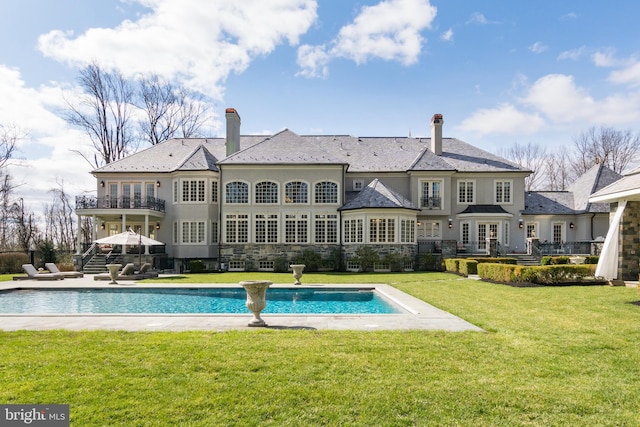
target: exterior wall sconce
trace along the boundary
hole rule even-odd
[[[573,222],[570,222],[569,227],[570,229],[574,229],[575,226]]]
[[[417,221],[416,224],[418,227],[421,226],[421,222],[419,221]]]
[[[106,227],[105,223],[103,222],[101,225],[101,228],[103,231]]]
[[[155,226],[155,229],[158,230],[160,229],[160,224],[158,221]]]
[[[451,218],[449,218],[448,221],[448,227],[450,230],[453,226],[453,222]]]
[[[100,183],[100,187],[104,188],[105,187],[105,183],[104,180],[101,180]]]
[[[156,187],[160,187],[161,184],[159,180],[157,181],[156,182]]]
[[[524,226],[524,222],[523,219],[519,219],[518,226],[521,230]]]

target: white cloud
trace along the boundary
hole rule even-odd
[[[581,46],[581,47],[574,49],[566,51],[561,52],[558,57],[557,59],[560,60],[576,60],[583,56],[585,54],[586,48],[585,46]]]
[[[358,15],[351,24],[342,27],[335,38],[328,45],[320,46],[303,45],[299,48],[298,57],[298,64],[301,68],[300,74],[308,77],[325,76],[328,72],[327,65],[333,58],[345,58],[360,64],[364,63],[373,58],[377,58],[392,61],[397,61],[405,65],[411,65],[417,61],[422,48],[423,39],[420,33],[425,29],[429,28],[435,17],[437,9],[429,4],[429,0],[387,0],[372,6],[363,7]]]
[[[448,30],[441,34],[440,38],[445,41],[452,41],[453,39],[454,32],[453,32],[452,28],[449,28]]]
[[[239,2],[187,0],[130,0],[146,5],[151,11],[135,21],[126,20],[115,28],[93,28],[77,36],[58,30],[52,31],[40,37],[39,48],[45,55],[59,61],[81,66],[94,59],[104,66],[117,68],[124,73],[130,74],[154,72],[168,78],[182,77],[188,86],[214,97],[221,97],[221,83],[232,73],[240,73],[246,69],[254,58],[272,52],[277,46],[286,42],[292,45],[298,44],[300,36],[308,31],[317,18],[317,4],[315,0],[280,0],[276,2],[268,2],[261,0],[244,0]]]
[[[19,142],[13,159],[7,170],[18,186],[15,191],[16,196],[28,196],[31,209],[39,216],[43,203],[50,203],[51,197],[48,192],[57,187],[56,180],[64,180],[65,190],[70,194],[77,194],[91,189],[94,183],[89,173],[91,169],[88,163],[72,151],[86,146],[86,137],[80,132],[69,128],[65,121],[55,112],[63,107],[62,88],[55,84],[33,88],[26,87],[19,70],[0,65],[0,97],[4,102],[0,103],[0,116],[5,125],[14,126],[28,136]]]
[[[486,17],[482,13],[478,12],[474,12],[471,16],[467,22],[467,24],[472,23],[484,25],[488,24],[489,22]]]
[[[548,46],[544,45],[542,42],[538,41],[533,44],[534,45],[529,46],[529,50],[537,54],[542,53],[548,49]]]
[[[471,116],[463,120],[460,127],[463,130],[473,132],[480,135],[495,134],[531,134],[540,130],[544,123],[542,118],[536,113],[531,114],[518,110],[514,105],[506,103],[494,108],[476,110]]]
[[[560,19],[561,20],[570,20],[577,19],[578,15],[577,14],[573,12],[570,12],[566,14],[561,16]]]
[[[596,66],[603,67],[610,67],[615,66],[618,62],[615,57],[615,50],[611,48],[596,52],[592,55],[592,60]]]
[[[636,62],[634,61],[624,68],[619,70],[612,71],[607,79],[610,81],[617,84],[623,84],[628,85],[632,87],[636,87],[640,86],[640,62]]]
[[[526,88],[524,96],[502,104],[497,107],[476,110],[462,122],[461,129],[482,135],[499,134],[525,135],[544,130],[559,133],[568,128],[587,128],[594,125],[621,126],[635,126],[640,119],[640,91],[629,91],[611,94],[600,99],[593,97],[586,88],[577,85],[573,76],[558,74],[551,74],[542,77]],[[640,67],[634,69],[634,77],[640,78]]]

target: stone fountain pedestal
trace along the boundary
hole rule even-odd
[[[119,269],[123,266],[120,264],[106,264],[106,266],[109,271],[109,277],[111,278],[111,282],[108,283],[110,284],[118,284],[116,280],[118,276]]]
[[[251,327],[263,327],[268,326],[260,316],[261,312],[266,307],[266,289],[273,283],[270,281],[244,281],[239,284],[246,290],[247,295],[246,306],[252,312],[254,317],[248,325]]]
[[[293,272],[294,279],[295,279],[294,285],[301,285],[301,283],[300,279],[302,276],[303,271],[306,265],[304,264],[292,264],[290,266]]]

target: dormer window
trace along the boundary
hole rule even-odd
[[[361,191],[364,187],[364,180],[358,179],[353,181],[353,191]]]

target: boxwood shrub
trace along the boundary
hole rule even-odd
[[[477,269],[478,261],[474,259],[460,259],[458,265],[458,269],[459,273],[465,276],[472,274],[477,274]]]
[[[444,260],[445,266],[446,271],[454,272],[455,273],[459,273],[459,265],[460,259],[458,258],[448,258]]]
[[[517,260],[516,258],[504,257],[479,257],[475,258],[469,258],[475,260],[479,263],[488,263],[509,264],[515,265],[517,264]]]
[[[478,275],[483,279],[500,282],[511,283],[533,283],[543,285],[558,285],[584,281],[594,276],[596,266],[588,264],[574,265],[521,266],[517,266],[506,264],[482,263],[477,265]]]

